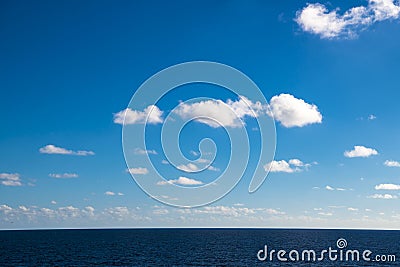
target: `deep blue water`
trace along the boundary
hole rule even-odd
[[[105,230],[46,230],[0,231],[0,266],[153,266],[301,266],[400,266],[400,231],[340,230],[304,230],[272,229],[119,229]],[[256,253],[266,245],[270,249],[291,251],[295,249],[301,252],[306,249],[319,252],[330,247],[337,250],[336,241],[340,238],[347,239],[347,247],[342,250],[356,249],[362,252],[366,249],[373,251],[372,258],[376,255],[396,255],[396,261],[390,263],[358,261],[329,261],[326,256],[325,260],[313,262],[306,261],[294,262],[281,262],[274,256],[273,261],[259,261]]]

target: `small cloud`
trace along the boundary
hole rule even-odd
[[[333,214],[334,213],[326,212],[320,212],[317,214],[324,216],[332,216]]]
[[[354,149],[350,151],[346,151],[344,152],[344,156],[349,158],[362,157],[366,158],[371,156],[374,155],[378,155],[378,151],[374,149],[365,147],[366,146],[354,146]]]
[[[47,145],[39,149],[39,152],[43,154],[55,154],[68,155],[85,156],[92,155],[96,154],[92,151],[88,151],[82,150],[75,151],[59,147],[49,144],[51,145]]]
[[[186,172],[195,172],[199,170],[198,166],[192,163],[189,163],[185,165],[184,164],[177,166],[178,169],[183,171]]]
[[[120,192],[119,191],[118,196],[124,196],[124,194]]]
[[[207,169],[211,171],[217,171],[215,172],[220,171],[220,169],[210,165]]]
[[[52,199],[51,204],[56,205],[57,203],[57,202],[53,200]]]
[[[157,155],[158,153],[154,150],[147,150],[139,148],[136,148],[134,151],[135,154],[140,155],[146,155],[150,154]]]
[[[235,203],[233,206],[241,207],[245,205],[242,203]]]
[[[366,198],[379,199],[395,199],[399,198],[395,195],[387,194],[376,194],[369,196]]]
[[[384,163],[385,166],[390,167],[400,167],[400,162],[391,160],[386,160]]]
[[[21,180],[20,178],[20,174],[16,173],[0,173],[0,183],[5,186],[22,186]]]
[[[128,172],[134,175],[143,175],[148,174],[148,169],[146,168],[139,167],[137,168],[131,168],[127,169],[127,173]]]
[[[326,189],[330,191],[336,190],[334,188],[328,185],[324,188]]]
[[[368,120],[374,120],[378,118],[374,115],[372,114],[368,116]]]
[[[60,179],[76,178],[79,177],[78,174],[74,173],[65,173],[61,174],[49,174],[49,177]]]
[[[177,179],[165,181],[161,181],[156,184],[159,185],[174,184],[181,185],[187,185],[191,186],[196,185],[202,185],[203,183],[203,182],[193,179],[181,176]]]
[[[311,189],[315,190],[319,190],[321,188],[319,187],[314,187]]]
[[[316,105],[307,103],[302,99],[296,99],[293,95],[287,94],[280,94],[279,96],[275,96],[271,98],[270,103],[271,112],[268,113],[276,120],[280,122],[283,126],[287,128],[296,127],[302,127],[311,124],[322,123],[322,116],[318,109]]]
[[[350,211],[357,211],[360,209],[356,208],[349,207],[347,210]]]
[[[119,124],[123,124],[127,125],[134,124],[146,124],[144,123],[152,124],[156,124],[164,122],[162,117],[163,113],[157,106],[153,105],[150,105],[142,111],[133,110],[129,108],[126,109],[114,114],[114,123]]]
[[[375,186],[375,190],[400,190],[400,185],[396,184],[380,184]]]
[[[276,172],[282,172],[289,173],[300,172],[304,170],[305,169],[306,170],[312,165],[310,164],[306,164],[301,161],[302,160],[296,159],[290,159],[288,162],[284,160],[276,161],[275,160],[263,166],[265,171]]]
[[[104,194],[108,196],[113,196],[116,194],[114,192],[110,191],[106,191]]]

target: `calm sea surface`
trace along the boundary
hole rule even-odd
[[[0,266],[150,266],[302,266],[400,266],[400,231],[340,230],[235,229],[115,229],[111,230],[64,230],[0,231]],[[301,256],[302,250],[313,250],[317,252],[319,257],[321,251],[330,247],[338,250],[337,240],[341,238],[346,239],[347,246],[341,250],[357,250],[361,253],[365,250],[369,250],[373,253],[368,257],[372,259],[377,255],[395,255],[396,262],[384,262],[349,261],[330,261],[327,254],[323,261],[280,262],[273,253],[273,260],[259,261],[256,254],[267,245],[269,254],[271,250],[286,250],[286,259],[291,250],[298,250]]]

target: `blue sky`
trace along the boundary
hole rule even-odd
[[[0,11],[0,95],[1,99],[0,164],[0,228],[119,227],[271,227],[398,228],[400,217],[400,161],[399,90],[400,79],[398,73],[400,30],[400,8],[391,1],[352,1],[308,2],[304,1],[252,2],[245,5],[237,1],[217,2],[162,2],[58,1],[20,2],[2,1]],[[255,82],[275,110],[277,144],[274,169],[257,192],[248,194],[249,177],[244,177],[230,194],[209,206],[192,209],[172,208],[152,199],[141,190],[128,173],[121,144],[122,125],[114,122],[118,113],[126,109],[133,94],[145,80],[165,68],[179,63],[197,60],[214,61],[229,65],[243,72]],[[191,85],[188,90],[170,94],[159,106],[163,119],[180,100],[198,96],[218,98],[225,102],[240,100],[213,87]],[[227,150],[223,130],[194,121],[187,133],[182,136],[182,152],[189,157],[205,135],[222,142],[222,152]],[[167,181],[187,176],[162,163],[162,151],[157,142],[149,143],[158,155],[149,154],[165,172]],[[224,168],[228,158],[218,154],[214,164],[217,171],[208,171],[195,179],[205,182]],[[152,134],[157,134],[158,125],[149,125]],[[252,128],[252,118],[246,118],[247,128]],[[295,121],[286,114],[299,115]]]

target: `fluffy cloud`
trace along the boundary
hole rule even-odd
[[[64,178],[77,178],[78,176],[78,174],[74,173],[63,173],[61,174],[49,174],[49,177],[61,179]]]
[[[156,124],[164,122],[162,117],[163,113],[157,106],[153,105],[150,105],[147,107],[142,111],[133,110],[129,108],[126,109],[114,114],[114,123],[119,124],[123,124],[127,125],[132,124],[145,124],[143,123]]]
[[[330,191],[336,190],[334,188],[328,185],[325,187],[325,188]]]
[[[148,174],[148,170],[147,168],[139,167],[137,168],[131,168],[127,169],[127,173],[128,172],[135,175],[135,174],[137,175],[141,175]]]
[[[112,191],[106,191],[104,194],[108,196],[113,196],[118,195],[119,196],[123,196],[124,194],[120,192],[116,193]]]
[[[373,155],[378,155],[378,151],[374,149],[365,147],[366,146],[354,146],[354,149],[350,151],[346,151],[344,152],[344,156],[349,158],[360,157],[369,157]]]
[[[276,172],[281,172],[290,173],[303,171],[305,169],[309,169],[307,168],[311,166],[311,164],[306,164],[301,161],[302,160],[296,159],[290,159],[288,162],[284,160],[276,161],[275,160],[264,165],[264,169],[265,171]]]
[[[75,151],[59,147],[49,144],[51,145],[47,145],[39,149],[39,152],[43,154],[54,154],[71,155],[84,156],[92,155],[96,154],[92,151],[87,151],[81,150]]]
[[[283,126],[288,128],[293,127],[302,127],[311,124],[318,123],[322,123],[322,116],[318,109],[317,105],[306,103],[304,100],[295,98],[293,95],[287,94],[280,94],[280,95],[272,97],[270,101],[270,106],[271,112],[268,111],[269,115],[274,117],[274,119],[280,122]]]
[[[16,173],[12,174],[10,173],[0,173],[0,183],[5,186],[22,186],[21,180],[20,178],[20,174]]]
[[[174,184],[181,185],[189,186],[196,185],[202,185],[203,183],[203,182],[193,179],[181,176],[177,179],[170,180],[166,181],[161,181],[156,184],[159,185]]]
[[[368,198],[379,199],[395,199],[399,198],[395,195],[387,194],[373,194],[375,195],[368,196]]]
[[[366,28],[376,22],[391,19],[397,19],[400,15],[400,6],[394,3],[394,0],[369,0],[367,6],[360,6],[351,8],[345,11],[342,15],[338,13],[339,9],[335,9],[330,12],[325,5],[319,3],[307,4],[307,6],[297,12],[295,20],[303,31],[309,32],[318,35],[322,38],[328,39],[344,37],[345,38],[351,38],[357,36],[358,32]]]
[[[226,103],[220,100],[207,100],[194,103],[182,103],[176,108],[175,113],[183,119],[187,120],[199,117],[205,117],[196,119],[199,122],[214,128],[223,127],[231,127],[235,128],[239,127],[243,127],[243,123],[242,119],[247,116],[250,117],[257,117],[262,114],[266,114],[267,107],[258,102],[254,102],[243,96],[239,96],[239,100],[235,101],[228,99]]]
[[[396,161],[388,160],[387,159],[384,163],[385,166],[392,167],[400,167],[400,162]]]
[[[400,190],[400,185],[396,184],[378,184],[380,185],[376,185],[375,188],[377,190]]]

